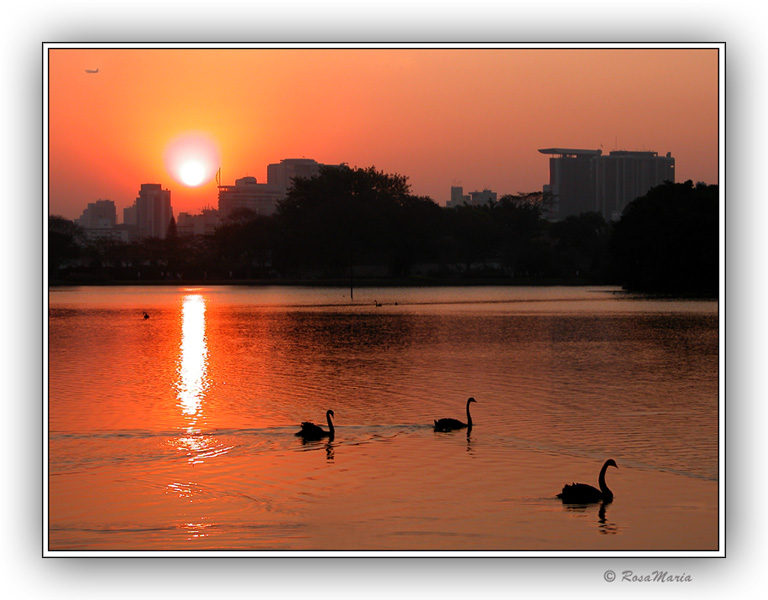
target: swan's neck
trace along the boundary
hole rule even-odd
[[[613,495],[611,491],[607,486],[605,480],[605,476],[607,469],[609,465],[604,464],[600,472],[599,477],[599,487],[605,498],[612,498]]]
[[[327,413],[327,421],[329,429],[330,435],[333,436],[334,434],[334,427],[332,422],[330,413]]]
[[[472,425],[472,420],[470,412],[470,402],[467,402],[466,409],[467,420],[467,424],[470,428]]]

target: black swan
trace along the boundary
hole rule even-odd
[[[472,428],[472,421],[470,413],[470,403],[476,402],[476,399],[470,397],[467,401],[466,409],[467,419],[467,423],[464,423],[456,419],[450,418],[444,418],[434,421],[434,431],[447,432],[459,429],[468,428]]]
[[[563,503],[576,504],[583,504],[601,502],[610,503],[613,499],[613,494],[607,486],[605,482],[605,476],[608,466],[619,468],[614,459],[608,459],[603,465],[599,475],[599,489],[587,484],[579,483],[575,483],[564,485],[562,492],[556,496],[562,499]]]
[[[143,318],[145,319],[149,319],[149,316],[147,312],[143,312]]]
[[[311,422],[303,422],[301,425],[301,430],[294,435],[301,437],[306,441],[309,440],[318,440],[327,437],[332,441],[334,439],[335,433],[334,426],[331,419],[334,415],[333,409],[326,412],[327,421],[329,429],[328,431],[324,430],[319,426]]]

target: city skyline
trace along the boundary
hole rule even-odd
[[[103,198],[114,201],[119,211],[132,204],[141,183],[158,183],[171,191],[174,212],[195,212],[218,203],[216,172],[221,167],[221,185],[249,175],[266,182],[266,165],[287,158],[312,158],[321,163],[371,167],[407,177],[413,194],[428,196],[444,207],[454,184],[469,190],[492,189],[500,194],[539,191],[548,181],[548,162],[537,149],[552,146],[670,152],[677,158],[677,179],[718,183],[718,48],[428,49],[216,49],[80,48],[54,47],[48,49],[48,131],[49,213],[76,219],[87,204]],[[182,139],[180,152],[204,152],[205,163],[174,164],[169,155]]]

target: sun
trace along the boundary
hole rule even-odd
[[[196,187],[202,184],[206,178],[206,172],[205,165],[201,162],[197,160],[188,160],[181,165],[179,169],[179,175],[181,182],[190,187]]]
[[[217,172],[220,162],[220,155],[217,145],[207,134],[199,132],[189,132],[178,136],[171,140],[165,148],[164,159],[166,169],[173,179],[188,187],[198,187],[212,180]]]

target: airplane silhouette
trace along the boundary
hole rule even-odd
[[[99,72],[99,71],[98,67],[96,70],[92,70],[86,69],[85,72],[88,73],[94,74]]]

